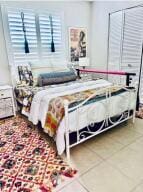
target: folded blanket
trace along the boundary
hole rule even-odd
[[[55,136],[60,123],[62,120],[65,114],[64,105],[64,100],[67,100],[69,103],[69,108],[70,108],[77,105],[85,100],[90,97],[92,97],[84,104],[88,104],[96,101],[96,99],[103,98],[103,97],[105,98],[107,90],[113,95],[117,94],[121,92],[126,91],[122,88],[116,87],[115,86],[111,86],[111,87],[92,89],[68,95],[57,97],[50,100],[48,109],[47,113],[44,127],[47,131],[48,133],[51,137]],[[93,98],[92,96],[93,94]]]

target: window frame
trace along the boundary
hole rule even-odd
[[[11,37],[10,32],[8,18],[8,9],[10,9],[16,11],[23,11],[25,10],[34,12],[35,16],[35,26],[37,38],[37,44],[38,58],[38,62],[36,65],[37,68],[42,68],[41,63],[41,59],[43,62],[44,58],[42,58],[41,40],[40,30],[39,19],[39,15],[42,14],[47,14],[52,15],[57,14],[55,15],[60,15],[61,19],[61,51],[62,55],[61,59],[67,60],[66,59],[66,44],[65,35],[65,30],[64,13],[60,11],[53,11],[46,9],[42,10],[42,11],[40,10],[28,8],[29,9],[19,7],[17,8],[10,6],[12,7],[2,5],[1,7],[2,21],[3,28],[5,40],[6,45],[8,62],[10,67],[12,68],[16,68],[15,62],[13,54],[14,53],[11,41]],[[44,60],[50,60],[50,62],[52,62],[50,57]],[[52,60],[54,60],[54,58],[53,56]],[[34,63],[33,68],[35,65]],[[56,61],[57,59],[57,58],[55,59]],[[26,62],[25,65],[27,64]],[[46,63],[48,64],[48,62]],[[48,65],[46,66],[48,67]]]

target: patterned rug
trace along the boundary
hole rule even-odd
[[[72,177],[76,174],[76,170],[70,168],[66,162],[58,156],[56,156],[56,151],[51,147],[46,138],[42,137],[37,128],[28,123],[24,118],[18,117],[15,117],[0,121],[0,182],[0,191],[5,192],[50,192],[64,181],[66,181],[68,177]]]

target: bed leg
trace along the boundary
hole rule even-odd
[[[133,116],[132,121],[134,125],[135,122],[135,116],[136,110],[133,111]]]
[[[66,136],[65,134],[66,138],[66,153],[67,161],[70,162],[70,149],[69,144],[70,146],[69,141],[69,127],[68,112],[68,106],[69,102],[66,100],[64,101],[65,115],[65,122]]]
[[[66,146],[66,153],[67,161],[70,162],[70,150],[69,146]]]
[[[135,105],[135,107],[133,113],[133,120],[132,118],[133,125],[135,122],[136,113],[137,109],[137,104],[136,106],[137,103],[136,101]],[[137,102],[138,96],[138,90],[137,92],[138,88],[138,85],[139,87],[138,83],[135,84],[136,96],[136,100]]]

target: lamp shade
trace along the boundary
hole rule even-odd
[[[89,58],[85,57],[83,58],[79,58],[79,66],[84,67],[85,66],[89,66]]]

